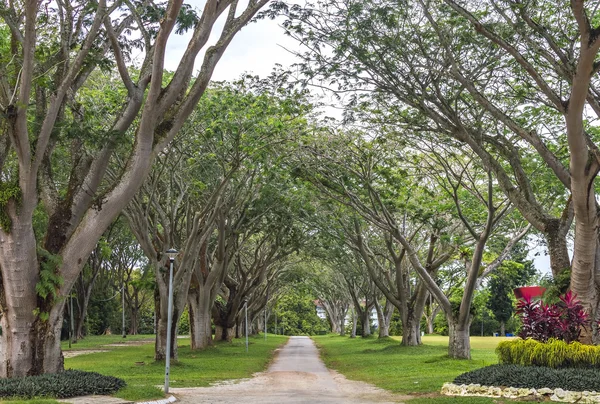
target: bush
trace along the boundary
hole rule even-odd
[[[549,388],[554,389],[559,388],[572,391],[600,391],[600,369],[554,369],[546,367],[511,365],[498,364],[482,368],[459,375],[454,381],[455,384],[479,384],[487,386],[524,388]]]
[[[600,346],[585,345],[578,342],[568,343],[564,341],[552,339],[547,342],[541,342],[531,339],[518,339],[510,341],[503,341],[498,344],[496,351],[500,364],[510,364],[528,366],[543,366],[553,368],[596,368],[600,369]]]
[[[564,295],[560,297],[558,302],[554,304],[546,304],[542,302],[533,301],[531,297],[519,300],[517,304],[517,313],[520,317],[522,321],[522,326],[519,336],[524,339],[531,338],[544,342],[552,338],[564,340],[568,342],[575,341],[579,338],[582,328],[587,327],[590,323],[588,314],[584,311],[583,306],[576,296],[569,291]]]
[[[114,393],[126,385],[125,381],[116,377],[106,376],[93,372],[87,372],[76,370],[67,370],[61,373],[8,379],[0,379],[0,397],[16,397],[26,399],[36,397],[43,397],[66,398],[95,394],[106,395]]]

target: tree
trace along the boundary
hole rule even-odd
[[[546,238],[554,277],[568,269],[572,269],[571,287],[582,299],[588,311],[595,312],[598,298],[594,285],[597,237],[591,233],[597,221],[594,183],[599,167],[594,125],[589,123],[600,115],[596,58],[600,44],[592,24],[596,11],[581,0],[557,3],[549,1],[519,2],[493,0],[478,2],[445,0],[441,2],[395,3],[383,1],[341,3],[324,1],[317,10],[302,10],[288,25],[290,32],[304,39],[310,47],[303,70],[313,77],[330,78],[344,91],[357,88],[367,90],[376,111],[386,112],[382,121],[418,130],[422,135],[429,134],[444,142],[451,138],[471,148],[484,166],[496,176],[499,186],[525,218]],[[567,235],[574,217],[575,225],[575,248],[572,268],[567,247]],[[530,176],[535,166],[536,176]],[[326,47],[335,51],[323,52]]]
[[[410,263],[423,282],[426,288],[440,304],[446,315],[450,329],[449,354],[454,358],[470,358],[469,329],[471,318],[471,304],[478,282],[497,268],[513,247],[528,232],[529,227],[521,225],[517,219],[513,228],[502,230],[510,235],[502,251],[482,269],[486,245],[496,231],[510,208],[503,197],[497,194],[492,175],[478,167],[470,167],[470,159],[457,151],[443,153],[438,160],[440,175],[431,175],[434,181],[428,181],[417,173],[413,174],[405,168],[401,171],[394,165],[399,162],[393,158],[386,158],[388,154],[394,155],[398,150],[389,151],[390,136],[384,140],[361,134],[344,138],[342,133],[328,144],[327,140],[306,147],[315,156],[314,160],[305,159],[305,175],[323,192],[330,197],[351,208],[374,227],[388,232],[391,238],[403,248]],[[433,270],[432,248],[426,258],[419,255],[418,248],[402,222],[398,211],[403,208],[397,194],[400,184],[413,176],[424,182],[423,188],[431,195],[447,194],[454,207],[455,223],[459,224],[467,235],[463,240],[460,255],[456,260],[464,265],[465,279],[464,291],[459,306],[454,307],[434,277]],[[373,263],[383,267],[369,257],[376,257],[364,241],[363,230],[359,221],[355,219],[353,237],[367,269]],[[431,216],[431,222],[447,222],[446,213],[442,208]],[[418,327],[427,295],[423,293],[420,298],[420,313],[416,323]],[[341,148],[347,151],[342,159],[336,156]],[[378,279],[373,270],[369,269],[372,279]],[[403,177],[391,175],[399,171],[403,173]],[[403,306],[395,302],[402,315]],[[404,155],[405,160],[410,161],[410,156]],[[336,152],[331,151],[334,143]],[[386,287],[379,287],[384,292]],[[415,169],[422,170],[421,165]],[[386,296],[393,301],[391,295]]]
[[[207,1],[200,17],[180,0],[150,6],[138,1],[93,3],[74,1],[60,2],[47,6],[32,0],[3,0],[0,4],[1,25],[10,29],[10,41],[2,41],[2,54],[15,61],[1,66],[0,103],[3,117],[2,138],[11,140],[2,150],[2,227],[0,231],[0,263],[2,278],[1,308],[0,377],[12,377],[61,371],[63,364],[58,333],[62,323],[64,302],[88,257],[105,230],[133,197],[147,175],[154,157],[162,151],[177,134],[203,93],[219,59],[237,32],[252,19],[268,0],[251,1],[243,11],[235,1]],[[110,65],[118,75],[109,76],[127,95],[115,109],[97,117],[103,124],[94,128],[97,139],[86,137],[85,114],[94,111],[93,105],[81,103],[80,94],[95,70]],[[166,45],[174,30],[181,32],[193,28],[192,36],[177,70],[168,78],[163,71]],[[207,42],[214,23],[228,9],[225,24],[215,44],[206,51],[199,74],[191,84],[195,58]],[[36,240],[32,218],[41,199],[47,216],[47,229],[42,239]],[[128,157],[124,168],[112,181],[105,176],[112,157],[118,152]],[[141,47],[144,59],[138,72],[131,72],[126,63],[134,46]],[[137,34],[140,40],[130,40]]]
[[[487,302],[487,307],[493,314],[495,318],[500,324],[500,335],[505,336],[505,327],[506,323],[512,316],[514,312],[514,300],[513,289],[517,287],[526,285],[536,273],[533,261],[526,259],[527,253],[524,245],[519,244],[512,253],[508,260],[504,261],[495,273],[490,276],[488,286],[490,292],[490,296]]]

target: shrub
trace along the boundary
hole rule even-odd
[[[554,369],[546,367],[511,365],[498,364],[482,368],[459,375],[454,381],[455,384],[479,384],[487,386],[524,388],[549,388],[554,389],[559,388],[572,391],[600,391],[600,369],[575,369],[571,368],[563,369]]]
[[[553,368],[565,368],[569,367],[578,368],[596,368],[600,369],[600,346],[585,345],[578,342],[567,343],[566,341],[552,339],[546,342],[541,342],[531,339],[524,340],[520,339],[509,341],[504,341],[499,343],[496,349],[500,364],[511,364],[527,366],[543,366]]]
[[[581,329],[589,325],[589,315],[585,312],[581,303],[569,290],[565,295],[561,296],[559,302],[554,304],[546,304],[542,302],[533,301],[531,297],[520,299],[517,304],[517,313],[520,317],[522,322],[522,326],[519,336],[524,339],[529,338],[544,342],[550,339],[557,339],[564,340],[568,342],[575,341],[580,337]]]
[[[121,379],[110,376],[106,376],[93,372],[87,372],[76,370],[67,370],[61,373],[8,379],[0,379],[0,397],[14,397],[23,398],[44,397],[67,398],[93,394],[106,395],[114,393],[127,384]]]

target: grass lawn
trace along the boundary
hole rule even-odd
[[[65,359],[65,369],[70,368],[96,372],[121,378],[127,382],[127,387],[119,391],[115,396],[134,401],[148,400],[165,397],[161,390],[164,383],[164,362],[153,361],[154,343],[127,346],[126,342],[145,339],[153,341],[153,336],[142,336],[122,338],[118,336],[90,336],[72,346],[71,350],[92,349],[110,350],[107,352],[88,354]],[[275,349],[286,342],[288,337],[269,334],[266,342],[263,336],[249,337],[249,352],[245,353],[245,340],[235,340],[231,343],[219,343],[203,351],[191,351],[189,338],[178,339],[179,353],[179,362],[171,362],[170,379],[170,387],[196,387],[207,386],[215,382],[230,379],[248,378],[254,373],[264,370],[270,361]],[[105,346],[105,344],[120,343],[124,346]],[[69,351],[65,344],[62,349]]]
[[[493,337],[471,337],[472,360],[452,360],[447,355],[448,337],[436,336],[423,336],[423,345],[415,347],[405,347],[400,345],[400,337],[396,337],[380,340],[375,337],[351,339],[334,335],[312,337],[319,347],[322,358],[328,367],[338,371],[350,379],[368,382],[392,392],[417,396],[410,404],[441,403],[461,403],[470,404],[511,402],[507,400],[487,398],[445,397],[438,394],[444,382],[451,382],[459,374],[498,362],[494,350],[498,343],[507,338]]]

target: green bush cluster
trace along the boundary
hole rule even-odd
[[[106,376],[93,372],[88,372],[76,370],[67,370],[61,373],[6,379],[0,379],[0,397],[16,397],[26,399],[37,397],[67,398],[95,394],[104,395],[113,394],[127,384],[121,379],[110,376]]]
[[[549,388],[554,389],[559,388],[572,391],[600,391],[600,369],[578,369],[574,368],[556,369],[545,367],[498,364],[489,366],[462,374],[454,380],[454,384],[479,384],[487,386],[508,386],[518,388]]]
[[[544,343],[531,339],[517,339],[509,341],[504,341],[498,344],[496,351],[500,363],[529,366],[543,366],[556,369],[561,368],[600,368],[600,346],[585,345],[578,342],[566,343],[565,341],[552,339]]]

